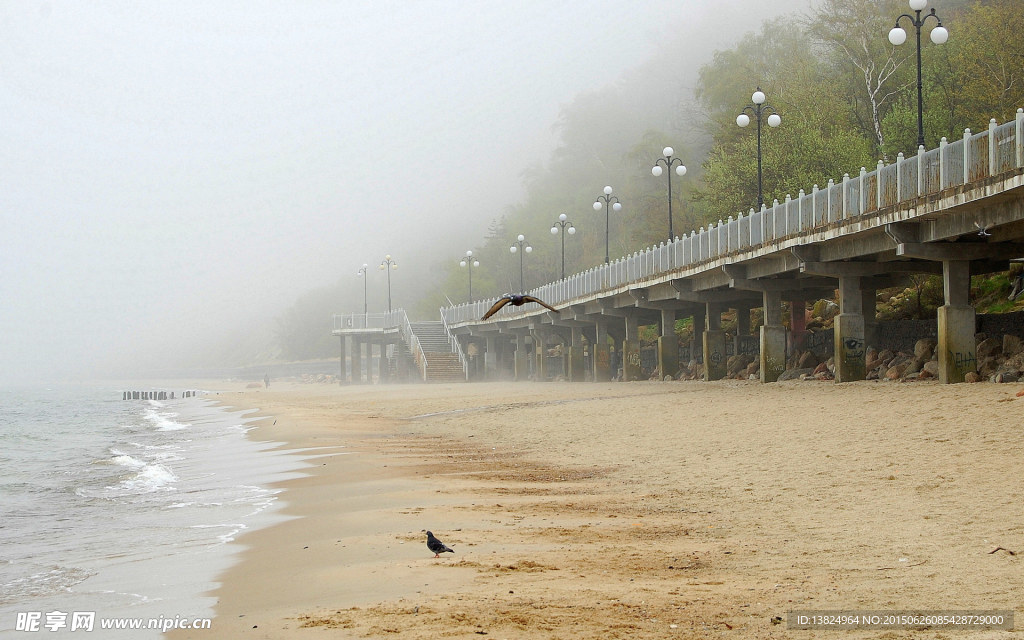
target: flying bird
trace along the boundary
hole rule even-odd
[[[552,311],[557,311],[554,307],[533,296],[528,295],[506,294],[497,301],[484,315],[481,319],[485,320],[493,315],[503,307],[508,304],[515,306],[521,306],[527,302],[531,302],[539,304]]]
[[[427,546],[430,551],[435,553],[435,558],[439,557],[440,553],[447,552],[454,553],[454,550],[448,547],[438,539],[429,531],[426,532],[427,538]]]
[[[978,231],[978,235],[981,237],[987,237],[992,235],[988,230],[991,225],[983,226],[977,222],[974,223]]]

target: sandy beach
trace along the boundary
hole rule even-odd
[[[236,409],[259,408],[263,418],[248,436],[303,452],[314,464],[307,476],[283,482],[286,522],[242,535],[242,560],[222,576],[213,630],[169,633],[170,638],[677,638],[871,638],[950,637],[958,631],[907,629],[842,631],[789,629],[786,617],[793,611],[1013,610],[1024,625],[1024,459],[1021,384],[849,383],[793,382],[764,385],[755,382],[574,384],[492,383],[450,385],[333,386],[274,383],[270,390],[225,389],[216,397]],[[435,559],[424,544],[428,528],[456,551]],[[980,631],[969,638],[1018,637],[1006,631]]]

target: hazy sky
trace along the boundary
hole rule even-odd
[[[245,0],[104,1],[0,0],[0,380],[107,374],[112,362],[147,361],[226,331],[247,332],[283,310],[302,292],[353,274],[364,261],[375,267],[390,252],[404,269],[430,268],[413,262],[428,245],[460,252],[519,196],[521,170],[545,157],[556,144],[552,128],[562,107],[581,91],[602,87],[649,58],[672,29],[713,36],[707,51],[727,47],[774,9],[748,0],[273,1]]]

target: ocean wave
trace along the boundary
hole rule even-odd
[[[95,575],[94,571],[73,567],[50,566],[45,568],[37,567],[37,571],[29,575],[25,575],[6,580],[0,583],[0,604],[11,604],[27,598],[51,595],[70,591],[72,587]]]
[[[153,424],[153,426],[162,431],[173,431],[185,429],[191,426],[190,424],[178,422],[172,419],[180,415],[173,412],[161,412],[150,409],[145,411],[144,418]]]

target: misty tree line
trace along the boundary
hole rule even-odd
[[[556,127],[560,142],[545,166],[534,166],[523,173],[524,200],[508,207],[473,251],[482,264],[472,272],[474,300],[519,290],[519,256],[508,252],[518,233],[524,234],[534,250],[523,262],[527,289],[559,279],[562,240],[548,231],[560,213],[565,213],[578,231],[565,241],[566,271],[573,274],[603,263],[605,253],[605,212],[591,207],[607,183],[622,203],[622,211],[610,214],[610,255],[613,259],[668,240],[666,177],[656,178],[649,171],[665,146],[672,146],[689,170],[684,177],[673,176],[673,226],[676,236],[757,206],[755,125],[740,129],[735,120],[758,86],[783,119],[780,128],[764,127],[762,156],[765,203],[835,180],[917,149],[916,54],[914,29],[903,21],[909,40],[897,48],[886,39],[899,14],[911,13],[905,0],[823,0],[809,13],[766,21],[759,32],[744,35],[733,48],[718,51],[690,78],[684,61],[670,58],[672,50],[615,84],[582,94],[564,109]],[[1024,103],[1024,20],[1019,0],[951,0],[934,4],[951,37],[943,46],[931,44],[927,33],[936,23],[929,19],[922,34],[925,139],[927,148],[961,137],[965,128],[981,131],[992,117],[1001,123],[1010,120]],[[324,291],[307,294],[279,320],[278,333],[283,358],[329,357],[338,347],[324,330],[324,318],[336,311],[337,299]],[[440,306],[468,301],[467,272],[452,259],[437,262],[440,282],[411,307],[411,314],[433,320]],[[680,80],[672,84],[651,70],[675,64]]]

